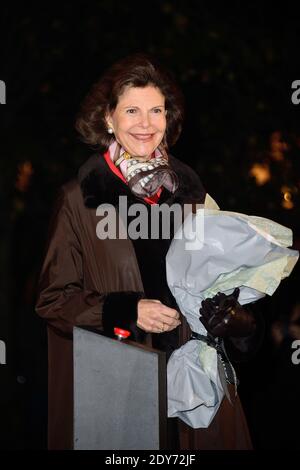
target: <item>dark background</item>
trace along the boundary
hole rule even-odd
[[[0,162],[1,206],[0,235],[0,337],[7,345],[7,365],[0,365],[0,449],[42,449],[46,447],[47,386],[47,345],[45,325],[34,312],[36,284],[43,257],[48,222],[55,193],[62,183],[73,176],[92,150],[82,144],[74,129],[74,119],[82,98],[108,65],[130,53],[141,51],[153,53],[172,70],[185,95],[187,115],[183,134],[171,153],[192,166],[199,174],[206,188],[222,208],[267,217],[291,228],[294,233],[294,247],[300,247],[300,162],[300,107],[291,103],[292,81],[300,79],[299,54],[299,16],[294,3],[230,2],[215,8],[212,2],[193,1],[130,2],[89,0],[76,2],[47,3],[33,7],[29,3],[2,5],[0,19],[0,79],[5,81],[7,90],[6,105],[0,106],[1,125]],[[256,449],[296,449],[299,418],[299,366],[291,364],[291,337],[288,330],[289,314],[300,305],[299,265],[289,278],[284,281],[272,298],[264,299],[261,304],[266,321],[265,339],[259,353],[248,363],[237,366],[241,381],[240,392]],[[279,320],[282,341],[275,344],[272,334],[272,325]]]

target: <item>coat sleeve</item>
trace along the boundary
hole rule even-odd
[[[134,292],[128,291],[118,293],[118,300],[122,306],[122,318],[116,318],[116,312],[120,312],[120,309],[115,309],[115,302],[110,302],[111,298],[115,299],[116,293],[103,293],[91,290],[85,290],[83,286],[83,261],[80,237],[75,231],[72,221],[72,209],[65,190],[62,189],[56,202],[50,225],[47,249],[39,280],[36,307],[36,312],[42,317],[54,328],[67,335],[71,335],[74,326],[86,326],[102,328],[104,316],[110,319],[109,324],[122,328],[129,329],[136,326],[138,301],[145,295],[141,292]]]

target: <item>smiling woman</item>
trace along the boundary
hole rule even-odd
[[[165,99],[159,89],[152,86],[146,86],[145,88],[127,87],[120,97],[116,108],[113,112],[107,115],[106,119],[108,128],[112,129],[117,141],[122,142],[124,148],[126,148],[129,154],[142,157],[149,157],[162,141],[166,128],[166,120]]]
[[[73,403],[73,390],[72,339],[73,327],[83,325],[102,329],[109,335],[113,335],[115,327],[131,331],[131,338],[166,352],[167,359],[189,336],[189,330],[167,283],[165,258],[175,233],[173,223],[167,238],[161,233],[157,236],[151,214],[151,206],[168,207],[203,204],[206,194],[197,174],[189,167],[169,154],[169,147],[174,144],[180,135],[183,117],[183,97],[170,74],[153,58],[143,54],[137,54],[126,58],[113,65],[92,88],[82,104],[76,122],[76,127],[83,140],[97,151],[80,168],[77,178],[64,185],[57,201],[50,232],[48,249],[40,277],[37,311],[48,323],[49,373],[49,449],[72,449]],[[174,418],[168,420],[168,449],[250,448],[251,444],[239,401],[232,409],[225,403],[223,409],[208,430],[195,430],[181,424]],[[126,231],[131,225],[136,203],[143,204],[145,224],[151,237],[98,238],[99,216],[97,209],[101,205],[113,206],[118,217],[119,200],[126,197],[129,216],[123,222]]]
[[[85,143],[98,147],[102,150],[106,149],[115,139],[113,133],[113,127],[108,127],[110,121],[109,118],[120,111],[139,118],[148,117],[153,114],[167,114],[165,133],[162,137],[162,143],[166,146],[171,146],[175,144],[181,132],[184,113],[184,98],[169,71],[165,69],[152,57],[140,53],[127,57],[114,64],[93,86],[83,102],[76,123],[76,127]],[[150,94],[146,93],[147,103],[141,102],[141,97],[146,97],[140,94],[146,88],[152,88]],[[148,128],[149,124],[146,118],[146,132],[143,127],[135,130],[136,134],[149,132]],[[122,106],[126,109],[121,108],[121,101],[124,101]],[[138,99],[137,103],[130,99]]]
[[[165,134],[167,125],[165,103],[165,98],[158,87],[148,85],[142,88],[127,86],[119,98],[116,108],[105,116],[109,134],[115,134],[115,140],[119,144],[112,154],[115,165],[119,166],[133,192],[138,196],[144,193],[147,197],[154,195],[162,184],[171,189],[176,187],[177,177],[168,167],[168,159],[163,144],[160,148]],[[161,157],[155,154],[156,148],[161,152]],[[122,156],[121,146],[124,150]]]

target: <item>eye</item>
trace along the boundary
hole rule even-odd
[[[134,108],[129,108],[131,109],[127,109],[126,112],[128,114],[135,114],[137,110]]]
[[[153,112],[157,114],[162,113],[162,109],[160,108],[155,108],[154,107]]]

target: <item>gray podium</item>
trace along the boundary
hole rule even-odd
[[[134,342],[108,338],[96,330],[84,328],[74,328],[74,449],[83,450],[97,449],[112,450],[157,450],[166,447],[166,419],[167,415],[166,394],[166,362],[165,353]]]

